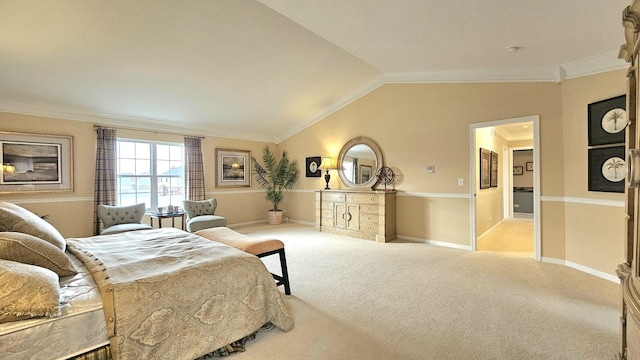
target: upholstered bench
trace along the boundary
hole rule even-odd
[[[285,290],[285,294],[291,295],[283,241],[275,239],[265,239],[267,240],[258,239],[239,233],[226,227],[217,227],[196,231],[195,234],[214,241],[230,246],[261,258],[267,256],[275,254],[279,254],[282,276],[271,273],[276,281],[277,286],[283,285]]]

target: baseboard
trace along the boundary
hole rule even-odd
[[[614,282],[619,284],[620,280],[618,276],[610,274],[581,265],[570,261],[553,258],[547,257],[542,257],[541,261],[547,263],[555,264],[559,265],[563,265],[600,278]]]
[[[457,249],[470,251],[471,247],[466,245],[456,244],[445,242],[440,241],[430,240],[419,238],[404,236],[397,236],[397,239],[402,240],[413,242],[420,243],[428,244],[437,246]]]

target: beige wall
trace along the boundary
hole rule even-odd
[[[16,203],[40,215],[49,215],[48,220],[66,237],[90,236],[92,231],[96,136],[92,123],[6,113],[0,113],[0,130],[73,136],[74,148],[74,192],[61,192],[10,194],[0,194],[0,199]],[[251,188],[229,188],[219,189],[215,187],[215,148],[225,148],[251,151],[252,155],[259,158],[266,143],[223,138],[207,137],[202,142],[205,178],[205,188],[208,197],[214,197],[218,199],[217,213],[226,217],[230,224],[234,224],[259,221],[266,219],[266,212],[271,206],[264,198],[264,191],[254,183]],[[183,143],[183,136],[144,131],[122,130],[117,131],[119,137],[135,139]],[[168,226],[171,220],[165,220],[164,225]],[[273,144],[269,144],[274,149],[278,148]],[[142,220],[148,222],[146,218]]]
[[[609,98],[625,94],[626,90],[626,71],[617,71],[569,80],[563,83],[562,91],[563,109],[563,145],[562,150],[565,160],[565,169],[564,194],[566,201],[563,217],[565,222],[565,252],[566,260],[608,273],[615,273],[616,265],[622,262],[624,255],[624,195],[618,193],[592,192],[588,191],[587,153],[588,143],[588,104]],[[617,202],[618,206],[600,205],[601,200]]]
[[[338,156],[342,145],[355,136],[369,136],[381,145],[387,164],[397,172],[397,234],[407,238],[440,242],[458,247],[469,247],[471,243],[469,177],[477,174],[470,174],[470,124],[535,115],[540,115],[541,218],[542,256],[571,262],[612,274],[623,256],[621,219],[624,211],[620,207],[589,203],[590,200],[622,200],[621,194],[593,193],[586,191],[586,112],[588,103],[625,93],[625,71],[616,71],[557,83],[391,84],[384,85],[279,144],[277,150],[286,149],[300,165],[301,177],[294,190],[286,194],[283,206],[291,220],[314,223],[314,191],[324,187],[324,177],[306,178],[304,172],[305,157],[314,156]],[[49,214],[51,222],[66,236],[85,236],[91,233],[95,147],[95,134],[91,123],[12,114],[0,113],[0,130],[74,135],[75,191],[70,193],[14,194],[0,195],[3,200],[15,201],[39,214]],[[262,221],[269,206],[261,189],[255,184],[250,188],[215,189],[215,148],[248,149],[258,158],[265,143],[209,137],[203,141],[207,195],[219,199],[219,212],[229,219],[230,224]],[[146,139],[182,142],[181,136],[139,132],[120,131],[120,135]],[[332,171],[330,186],[335,189],[343,188],[336,171]],[[427,165],[436,165],[435,174],[426,174]],[[485,211],[499,214],[501,205]],[[464,186],[458,186],[458,178],[464,179]]]

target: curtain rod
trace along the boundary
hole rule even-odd
[[[148,132],[157,134],[178,135],[191,137],[196,138],[204,139],[206,137],[202,136],[199,136],[182,133],[170,132],[165,131],[149,130],[131,127],[113,126],[106,126],[97,124],[93,124],[94,129],[101,128],[109,128],[119,130],[117,129],[124,130],[130,130],[135,131]]]

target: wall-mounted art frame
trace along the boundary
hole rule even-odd
[[[526,162],[526,165],[525,170],[528,171],[533,171],[533,162]]]
[[[614,147],[596,148],[588,150],[588,190],[592,191],[611,192],[624,193],[626,169],[624,146],[616,146]]]
[[[479,148],[479,156],[480,162],[479,166],[480,174],[479,172],[480,180],[480,189],[486,189],[490,187],[490,181],[491,159],[491,153],[488,149]]]
[[[523,166],[513,166],[513,175],[514,175],[518,176],[523,175]]]
[[[306,160],[306,177],[321,177],[321,171],[319,167],[321,163],[321,156],[316,156],[314,157],[307,157]]]
[[[0,193],[46,192],[63,191],[73,191],[73,136],[10,132],[0,131],[0,159],[2,166],[0,177]]]
[[[243,150],[221,149],[216,148],[216,187],[251,187],[251,167],[250,163],[251,159],[251,152]]]
[[[490,187],[498,187],[498,155],[495,151],[491,151],[491,160],[490,181]]]
[[[625,143],[625,129],[627,124],[626,107],[626,95],[622,95],[616,97],[588,104],[588,146],[594,146],[612,144]]]

